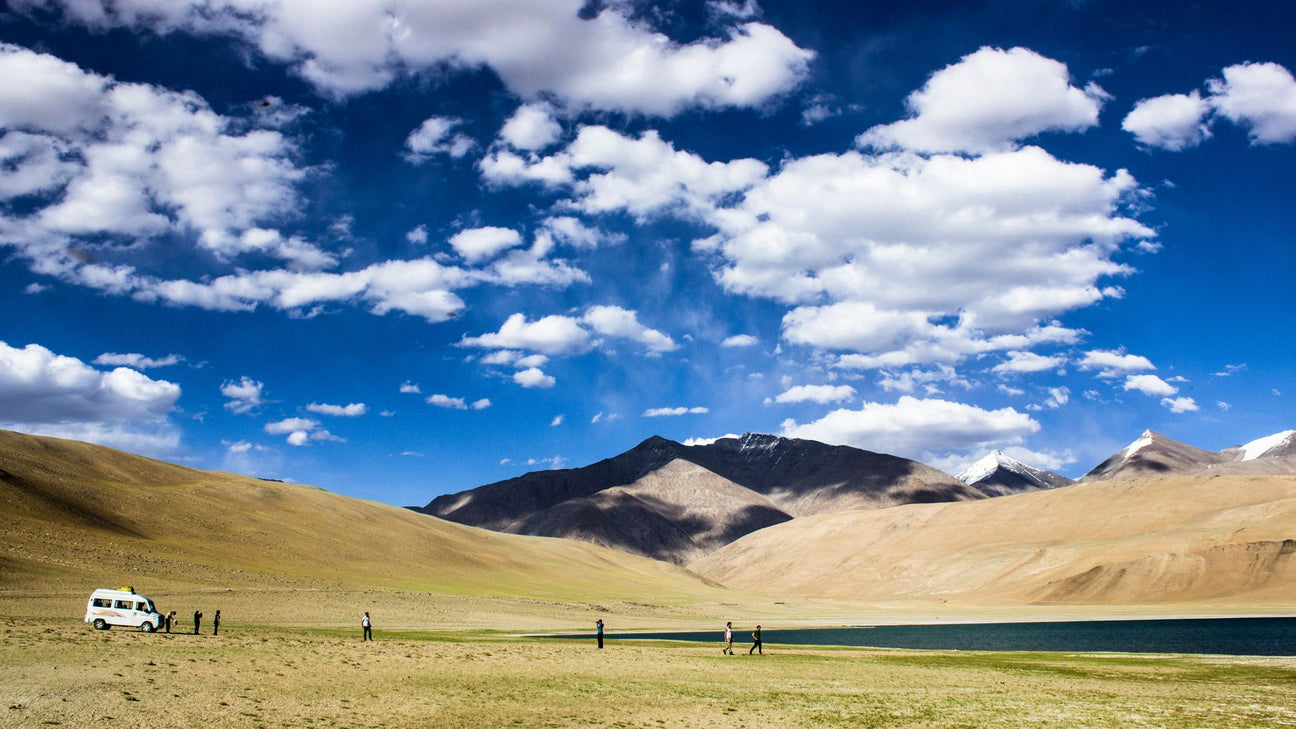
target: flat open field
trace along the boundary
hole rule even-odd
[[[767,645],[766,656],[722,655],[717,645],[609,641],[602,652],[589,641],[546,640],[483,632],[386,632],[378,625],[375,642],[361,643],[358,631],[224,624],[220,637],[210,635],[210,614],[200,634],[149,635],[120,627],[103,633],[71,619],[0,618],[0,727],[232,727],[801,727],[1296,727],[1296,658],[974,653],[815,648]]]

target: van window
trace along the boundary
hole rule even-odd
[[[115,604],[116,609],[132,610],[132,602],[128,600],[117,600]]]
[[[105,608],[112,608],[112,600],[105,598],[94,598],[92,602],[94,607]]]
[[[143,611],[147,612],[149,608],[147,603],[139,602],[135,604],[135,609],[139,611]]]

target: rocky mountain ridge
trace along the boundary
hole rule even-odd
[[[933,468],[904,458],[818,442],[751,433],[735,438],[723,438],[704,445],[686,445],[655,436],[617,456],[581,468],[536,472],[435,499],[418,511],[465,524],[514,533],[577,538],[680,563],[758,529],[793,518],[835,511],[984,498],[983,493]]]

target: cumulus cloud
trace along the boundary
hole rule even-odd
[[[498,227],[482,227],[462,231],[451,237],[449,243],[464,260],[470,263],[477,263],[494,257],[500,253],[521,244],[521,236],[516,230]]]
[[[593,335],[623,339],[640,344],[648,354],[658,354],[671,351],[679,347],[668,335],[639,323],[636,312],[614,306],[592,306],[580,318],[558,315],[550,315],[532,322],[520,313],[513,314],[504,322],[499,331],[474,337],[465,336],[460,342],[461,346],[499,350],[491,356],[489,363],[512,364],[519,359],[513,352],[519,350],[551,356],[579,354],[586,352],[602,342]]]
[[[287,443],[294,446],[305,446],[314,441],[346,442],[341,438],[337,437],[325,429],[321,428],[318,421],[308,418],[292,417],[266,424],[263,429],[267,434],[276,435],[285,435]]]
[[[518,150],[532,151],[539,150],[549,146],[559,139],[563,128],[553,117],[552,110],[548,105],[541,103],[521,105],[502,127],[499,134],[501,141]]]
[[[1212,105],[1222,117],[1249,129],[1251,141],[1256,144],[1290,143],[1296,139],[1296,80],[1288,69],[1276,63],[1246,63],[1223,68],[1223,79],[1213,79],[1208,82]]]
[[[1010,351],[1007,355],[1007,360],[993,367],[991,371],[998,374],[1025,374],[1057,369],[1065,363],[1065,359],[1061,357],[1040,355],[1032,352]]]
[[[803,438],[922,460],[930,454],[953,450],[958,451],[981,450],[1018,443],[1025,437],[1038,431],[1040,426],[1033,418],[1012,408],[987,410],[968,404],[938,399],[919,399],[905,395],[893,404],[867,402],[858,410],[839,409],[816,421],[802,424],[790,419],[782,425],[782,436]]]
[[[1180,150],[1196,146],[1211,136],[1208,120],[1212,106],[1195,91],[1190,94],[1173,94],[1139,101],[1122,122],[1122,128],[1133,135],[1143,145],[1170,150]]]
[[[1199,407],[1191,397],[1180,397],[1176,398],[1162,398],[1161,404],[1175,413],[1193,412],[1199,410]]]
[[[118,367],[106,371],[96,369],[76,358],[57,354],[36,343],[17,349],[0,340],[0,428],[53,436],[79,439],[139,452],[162,453],[173,450],[178,444],[178,434],[168,418],[181,394],[181,388],[172,382],[153,379],[133,369]]]
[[[1120,377],[1129,373],[1156,369],[1149,359],[1140,355],[1129,354],[1121,350],[1093,350],[1085,353],[1077,365],[1084,370],[1099,370],[1099,377],[1110,379]]]
[[[912,118],[867,130],[858,140],[862,146],[885,148],[895,147],[922,152],[984,152],[1008,149],[1017,142],[1048,131],[1079,131],[1096,125],[1099,112],[1107,94],[1093,83],[1083,89],[1072,86],[1066,65],[1024,48],[1001,49],[984,47],[932,75],[923,88],[912,93],[905,102]]]
[[[1122,127],[1144,145],[1175,151],[1194,147],[1211,137],[1211,126],[1220,118],[1248,129],[1252,144],[1278,144],[1296,142],[1296,80],[1288,69],[1276,63],[1242,63],[1223,68],[1222,77],[1206,81],[1207,96],[1203,97],[1196,89],[1188,94],[1169,94],[1139,101],[1123,121]]]
[[[437,393],[426,398],[427,403],[434,406],[446,409],[467,410],[468,406],[464,398],[457,398]]]
[[[448,69],[488,67],[517,95],[529,100],[551,95],[570,105],[627,112],[668,115],[690,106],[707,108],[754,107],[797,87],[806,76],[812,55],[774,28],[758,22],[738,22],[731,16],[719,35],[681,44],[626,14],[618,4],[605,5],[594,15],[583,14],[580,1],[480,0],[393,4],[384,0],[261,4],[251,13],[244,3],[227,0],[134,0],[128,4],[104,0],[63,0],[55,3],[66,19],[99,30],[117,27],[240,37],[268,59],[285,64],[323,93],[340,98],[379,89],[404,76]],[[29,11],[47,5],[36,0],[14,0],[12,8]]]
[[[352,403],[344,406],[339,405],[316,403],[312,403],[306,406],[306,410],[314,413],[340,417],[358,417],[366,414],[367,410],[367,406],[363,403]]]
[[[274,128],[246,128],[248,122],[218,115],[196,94],[125,82],[85,71],[73,64],[11,44],[0,44],[0,128],[21,132],[16,138],[6,134],[0,153],[6,161],[0,192],[9,196],[40,192],[38,209],[0,229],[0,245],[14,246],[55,274],[76,267],[76,261],[60,254],[72,240],[113,238],[146,240],[167,236],[186,238],[219,257],[232,258],[248,253],[266,253],[302,270],[334,266],[336,258],[311,243],[265,227],[261,223],[294,215],[301,201],[296,186],[307,174],[297,165],[295,144]]]
[[[674,407],[652,408],[643,412],[643,418],[679,416],[689,414],[705,414],[710,411],[707,407]]]
[[[1125,379],[1124,390],[1128,391],[1133,390],[1152,396],[1165,396],[1177,394],[1179,389],[1157,376],[1150,374],[1132,375]]]
[[[438,155],[444,154],[456,159],[464,157],[475,147],[476,143],[470,136],[453,131],[463,123],[459,118],[435,116],[425,120],[407,136],[405,144],[405,159],[414,164],[418,164]]]
[[[530,389],[531,388],[544,389],[552,388],[556,383],[556,378],[546,374],[537,367],[532,367],[516,372],[513,376],[513,380],[522,387]]]
[[[778,403],[788,403],[811,402],[822,404],[841,402],[851,402],[855,397],[856,389],[848,385],[833,386],[829,385],[808,385],[792,387],[775,397],[774,401]]]
[[[183,356],[176,354],[170,354],[161,358],[152,358],[136,353],[106,353],[99,355],[92,363],[104,366],[122,366],[134,369],[145,369],[172,366],[185,361]]]
[[[237,381],[224,381],[220,388],[221,394],[229,400],[223,407],[237,414],[245,414],[264,404],[263,391],[265,385],[244,375]]]
[[[758,344],[759,340],[755,336],[744,334],[729,336],[723,340],[721,346],[725,348],[745,348],[754,346]]]

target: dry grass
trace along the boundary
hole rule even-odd
[[[377,642],[360,643],[357,629],[341,632],[264,628],[236,623],[224,626],[222,636],[152,635],[120,630],[98,633],[80,623],[1,619],[0,661],[6,675],[0,689],[0,726],[229,727],[698,727],[1110,727],[1296,727],[1296,659],[923,652],[769,646],[766,657],[721,656],[717,645],[618,642],[613,636],[601,653],[588,641],[556,641],[483,634],[391,634],[377,628]]]

